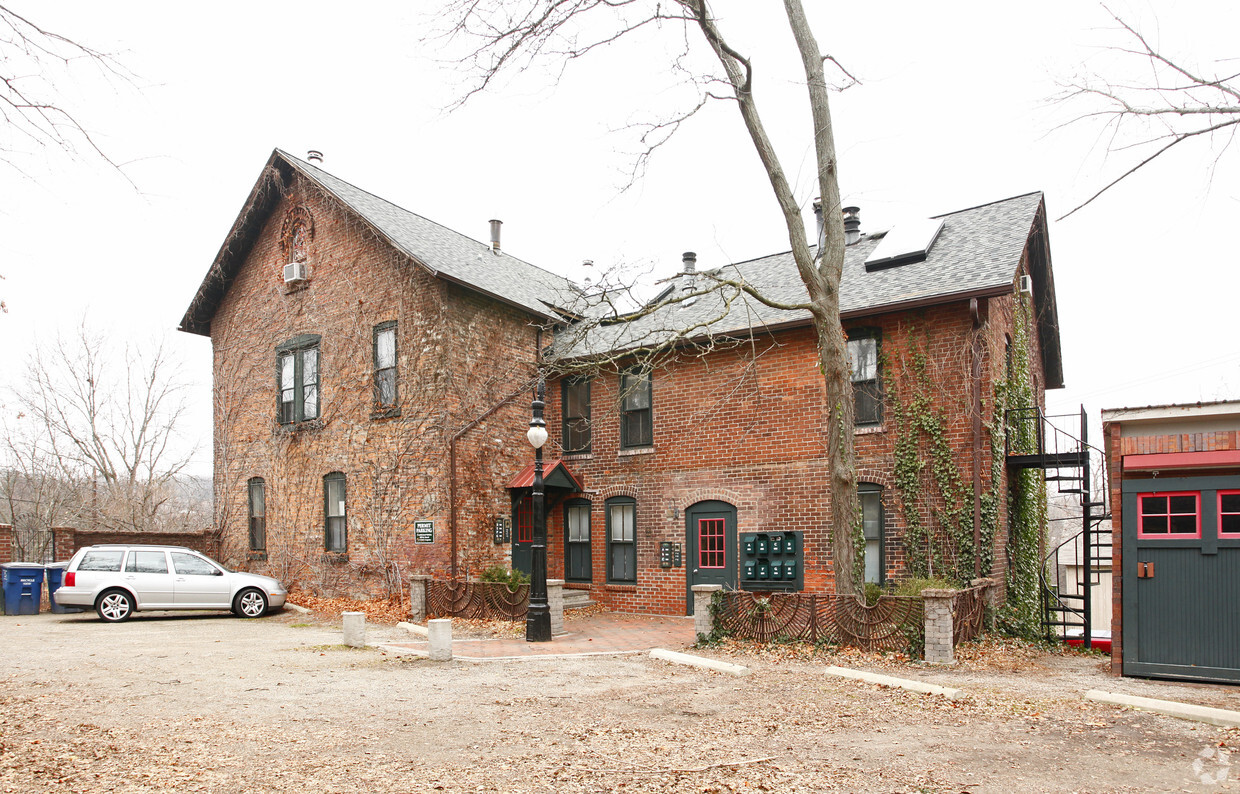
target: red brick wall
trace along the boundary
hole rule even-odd
[[[200,532],[184,533],[150,533],[83,530],[57,527],[53,529],[54,556],[56,561],[68,561],[78,549],[92,545],[115,544],[140,544],[182,546],[196,550],[213,557],[218,556],[219,546],[219,538],[214,532],[206,530]]]
[[[441,281],[394,251],[335,202],[301,182],[276,206],[213,319],[216,525],[222,534],[221,554],[225,562],[261,571],[331,594],[378,593],[396,564],[403,573],[445,574],[450,567],[448,441],[455,432],[529,379],[536,350],[536,333],[527,314]],[[490,518],[510,511],[503,483],[525,464],[529,397],[524,395],[464,436],[458,444],[458,524],[462,565],[472,571],[504,559],[507,548],[490,545]],[[276,424],[276,346],[300,334],[320,334],[321,418],[295,428]],[[400,416],[374,418],[372,342],[374,325],[396,320]],[[314,218],[314,235],[308,246],[309,281],[302,287],[287,288],[281,270],[287,258],[279,239],[286,214],[295,206],[305,206]],[[349,550],[344,557],[324,555],[323,476],[336,470],[346,475]],[[266,485],[266,556],[249,554],[247,481],[260,476]],[[413,544],[413,522],[435,521],[434,544]]]
[[[4,563],[13,562],[12,556],[13,552],[13,526],[5,524],[0,524],[0,564]]]
[[[737,507],[738,532],[803,530],[805,590],[829,590],[832,584],[829,526],[830,514],[823,419],[823,382],[818,370],[814,333],[808,328],[784,332],[748,347],[670,362],[655,370],[653,378],[654,452],[628,455],[619,450],[618,377],[614,372],[601,374],[592,381],[592,453],[567,456],[568,467],[583,477],[592,506],[592,596],[616,609],[685,614],[685,569],[659,569],[658,549],[660,542],[686,543],[685,510],[696,502],[715,498]],[[912,369],[911,357],[924,351],[926,373],[936,386],[936,409],[944,415],[947,437],[966,487],[972,485],[972,405],[969,364],[972,321],[967,302],[913,312],[879,316],[855,325],[881,329],[885,391]],[[881,427],[858,429],[855,439],[859,481],[883,485],[887,578],[907,577],[907,560],[902,541],[903,520],[893,478],[896,430],[889,405]],[[620,494],[637,499],[637,585],[607,584],[605,501]],[[1004,375],[1003,340],[1012,322],[1011,298],[1000,298],[984,324],[982,401],[985,426],[994,422],[993,379]],[[549,569],[554,576],[563,576],[563,509],[549,511]],[[549,457],[555,457],[561,430],[559,384],[551,384],[548,401]],[[992,478],[989,429],[983,435],[982,490],[989,489]],[[1001,507],[997,546],[1006,544],[1006,514]],[[922,522],[933,527],[932,504],[921,504]],[[1006,573],[1006,559],[997,555],[995,570]]]

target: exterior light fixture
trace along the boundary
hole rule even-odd
[[[533,536],[531,547],[531,582],[526,624],[526,641],[531,642],[547,642],[552,640],[546,580],[547,565],[546,548],[547,539],[543,472],[542,449],[548,437],[543,414],[545,394],[545,381],[540,372],[532,405],[532,417],[526,437],[535,450],[534,475],[531,497],[532,505]]]

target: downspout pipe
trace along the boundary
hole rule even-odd
[[[973,395],[972,416],[972,455],[974,579],[981,577],[981,531],[982,515],[981,507],[983,440],[982,405],[982,330],[988,305],[980,302],[978,298],[972,298],[970,302],[970,313],[972,321],[972,336],[970,348],[970,371]]]

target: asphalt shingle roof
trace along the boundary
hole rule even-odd
[[[575,290],[567,279],[502,252],[495,254],[489,243],[480,242],[409,211],[352,185],[307,162],[277,150],[280,155],[298,170],[334,195],[384,236],[399,250],[416,260],[436,274],[489,294],[543,316],[550,316],[549,307],[566,305],[575,301]]]
[[[1036,192],[940,216],[945,225],[925,260],[867,272],[864,263],[882,236],[869,236],[846,248],[841,290],[841,315],[877,314],[885,308],[948,299],[955,295],[975,294],[990,289],[998,291],[1011,287],[1043,196]],[[743,294],[727,306],[721,294],[707,294],[692,302],[668,305],[629,323],[592,328],[585,334],[565,336],[557,353],[570,358],[657,344],[689,329],[716,334],[808,321],[809,312],[774,309]],[[790,251],[719,268],[719,278],[745,281],[767,298],[783,304],[806,303],[807,293]],[[689,286],[689,276],[676,279],[674,290]],[[708,276],[698,275],[695,283],[700,287],[711,284]]]
[[[944,226],[925,260],[868,272],[863,265],[882,235],[869,236],[846,248],[841,293],[841,315],[854,317],[1010,289],[1042,203],[1042,193],[1035,192],[943,215]],[[607,316],[596,300],[594,306],[569,280],[429,220],[359,188],[281,150],[276,150],[268,164],[297,170],[340,201],[399,250],[437,275],[547,318],[557,317],[557,309],[568,309],[581,318]],[[581,357],[664,343],[677,337],[735,333],[808,322],[808,311],[774,309],[745,295],[725,297],[724,290],[705,294],[692,301],[663,306],[631,322],[602,325],[587,321],[578,326],[579,333],[557,333],[556,356]],[[182,321],[182,330],[209,334],[210,321],[272,202],[262,203],[261,179]],[[744,281],[769,298],[783,304],[802,304],[808,299],[790,251],[722,267],[713,272],[726,279]],[[1043,348],[1050,346],[1057,362],[1058,341],[1051,276],[1046,262],[1046,294],[1035,294],[1035,299],[1050,301],[1039,314],[1049,317]],[[710,285],[709,274],[673,278],[670,289],[677,295],[686,287]]]

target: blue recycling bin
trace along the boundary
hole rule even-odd
[[[45,566],[45,575],[51,612],[56,614],[77,613],[84,611],[82,608],[61,606],[56,602],[54,594],[63,585],[63,577],[69,561],[51,563]]]
[[[38,615],[41,606],[44,571],[44,566],[36,563],[14,562],[0,565],[0,581],[4,596],[4,614],[9,616],[20,615]]]

